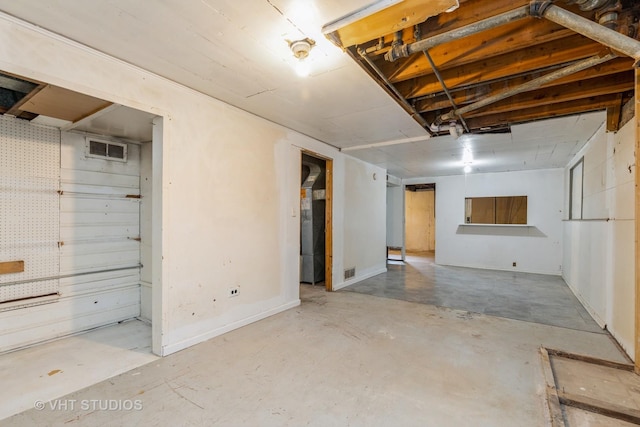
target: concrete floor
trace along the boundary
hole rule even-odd
[[[355,292],[365,294],[469,311],[507,318],[599,333],[605,333],[591,317],[560,276],[556,276],[436,265],[433,252],[407,254],[405,263],[390,261],[387,266],[388,272],[344,288],[343,291]]]
[[[130,321],[119,324],[94,330],[81,334],[0,355],[0,420],[20,412],[33,408],[36,401],[48,402],[52,399],[56,399],[158,359],[151,351],[151,325],[140,321]]]
[[[33,409],[0,422],[2,426],[76,425],[81,426],[123,425],[264,426],[302,425],[321,426],[545,426],[544,382],[538,352],[540,346],[622,362],[626,360],[606,334],[532,323],[458,310],[349,292],[327,293],[319,287],[301,286],[302,305],[102,382],[46,404],[42,410]],[[118,409],[109,409],[106,401],[114,401]]]

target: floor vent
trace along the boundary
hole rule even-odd
[[[344,280],[347,280],[352,278],[355,277],[355,267],[351,267],[353,268],[346,269],[344,272]]]

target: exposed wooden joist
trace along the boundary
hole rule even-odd
[[[608,417],[625,421],[631,423],[636,424],[640,423],[640,410],[597,399],[582,395],[580,395],[559,390],[558,397],[561,404],[574,407],[591,412],[604,415]]]
[[[574,33],[548,21],[531,18],[506,25],[430,49],[429,53],[440,71],[478,61],[487,60],[494,57],[567,37]],[[433,73],[429,63],[423,55],[414,55],[406,59],[393,62],[389,62],[381,58],[378,63],[381,70],[395,83]]]
[[[557,117],[593,111],[604,110],[615,105],[618,100],[617,94],[612,95],[605,95],[549,105],[516,111],[506,112],[474,118],[467,119],[468,125],[473,129],[478,129],[486,127],[519,123],[547,118]]]
[[[450,13],[446,14],[441,14],[428,20],[420,25],[422,34],[429,37],[444,33],[455,29],[460,28],[502,13],[510,11],[529,4],[530,0],[494,0],[490,1],[482,0],[468,0],[461,7]]]
[[[428,18],[439,14],[457,5],[457,0],[405,0],[341,28],[331,34],[331,38],[338,40],[343,47],[348,47],[361,44],[405,28],[411,27],[419,24]]]
[[[465,65],[454,69],[446,70],[441,73],[448,87],[452,89],[457,87],[500,79],[510,76],[529,73],[592,56],[604,51],[600,45],[582,36],[572,36],[567,38],[537,46],[531,49],[524,49],[496,57],[489,60]],[[406,98],[412,98],[440,92],[441,86],[437,78],[432,75],[400,83],[396,87]]]
[[[538,106],[544,106],[587,98],[597,97],[601,95],[617,94],[620,101],[622,97],[621,93],[629,91],[634,89],[634,78],[633,73],[625,73],[611,83],[606,79],[593,79],[585,81],[578,81],[570,84],[518,94],[504,100],[480,109],[465,114],[464,117],[476,117],[499,113],[532,108]]]
[[[622,94],[619,94],[619,103],[612,107],[607,108],[607,132],[617,132],[619,129],[620,122],[622,110],[623,97]]]
[[[632,75],[633,60],[629,58],[623,57],[571,75],[561,79],[555,80],[541,88],[549,88],[579,81],[584,81],[597,78],[604,78],[606,75],[607,81],[615,81],[625,73]],[[484,85],[473,86],[468,89],[454,91],[452,95],[455,103],[459,106],[475,102],[487,96],[491,96],[501,91],[510,89],[521,85],[543,75],[545,73],[534,73],[529,75],[514,78]],[[450,108],[451,104],[446,95],[442,94],[431,98],[420,99],[415,106],[418,111],[423,112]]]

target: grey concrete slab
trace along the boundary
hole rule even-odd
[[[607,335],[518,321],[469,312],[348,292],[327,293],[319,287],[301,286],[301,306],[233,331],[44,405],[40,412],[34,409],[0,422],[0,426],[102,426],[106,425],[257,426],[411,426],[537,427],[546,425],[544,406],[545,387],[538,350],[541,346],[623,362],[623,357]],[[80,406],[81,401],[141,402],[133,409],[87,410]],[[71,401],[79,403],[73,410],[68,407]]]
[[[494,316],[599,333],[605,333],[581,304],[560,276],[445,266],[435,264],[433,252],[432,253],[407,254],[406,262],[389,262],[387,272],[346,287],[342,291],[359,293],[475,312]]]

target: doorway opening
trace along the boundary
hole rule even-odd
[[[435,211],[436,203],[436,185],[434,183],[406,185],[405,189],[405,247],[407,252],[425,254],[434,257],[436,248],[436,215]]]
[[[131,346],[151,351],[151,288],[150,269],[153,264],[151,254],[151,207],[152,177],[151,144],[156,142],[152,134],[155,115],[67,89],[0,72],[0,88],[11,94],[0,109],[0,167],[0,179],[13,183],[0,191],[0,198],[15,199],[16,203],[4,205],[0,215],[0,239],[7,244],[0,248],[0,264],[8,260],[22,267],[0,275],[0,320],[13,326],[6,331],[0,352],[10,352],[70,335],[134,320],[144,323]],[[33,179],[34,170],[42,175],[43,179]]]
[[[333,161],[313,153],[303,152],[301,162],[300,213],[300,284],[324,285],[327,291],[332,291],[332,193],[333,183],[332,179]]]

